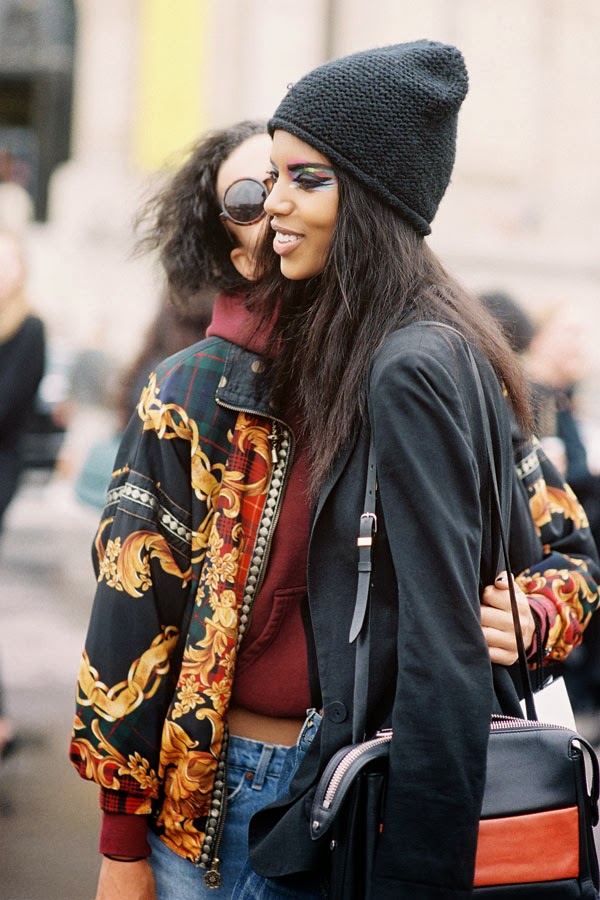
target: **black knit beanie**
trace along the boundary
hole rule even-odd
[[[361,52],[325,63],[292,85],[269,122],[270,135],[277,129],[285,130],[309,144],[391,206],[421,234],[429,234],[431,222],[449,182],[454,162],[458,111],[468,89],[468,77],[463,57],[457,48],[437,42],[421,40]]]

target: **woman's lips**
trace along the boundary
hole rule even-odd
[[[288,254],[294,250],[302,239],[302,235],[288,231],[283,231],[276,228],[273,243],[274,252],[281,256]]]

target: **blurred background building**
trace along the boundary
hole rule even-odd
[[[151,259],[133,257],[133,215],[164,173],[180,162],[200,132],[248,117],[269,117],[291,82],[325,59],[365,48],[425,37],[456,43],[465,54],[472,87],[461,111],[456,168],[429,241],[448,266],[473,292],[506,291],[532,315],[561,307],[584,323],[582,340],[569,340],[566,326],[558,353],[587,355],[589,366],[579,398],[591,466],[600,473],[600,232],[597,221],[600,204],[600,3],[596,0],[308,0],[296,5],[268,0],[0,0],[0,226],[23,232],[29,255],[28,297],[46,324],[50,366],[39,398],[62,454],[44,489],[38,479],[27,482],[12,510],[0,561],[0,669],[16,728],[30,740],[0,774],[1,896],[11,900],[69,900],[92,895],[98,865],[96,792],[77,778],[66,758],[77,666],[93,592],[89,551],[99,512],[76,503],[74,481],[90,446],[115,427],[108,403],[112,379],[135,357],[161,302],[160,276]],[[27,732],[41,733],[39,747]]]
[[[292,81],[326,58],[371,46],[426,36],[458,44],[466,56],[472,85],[461,114],[457,163],[453,181],[434,225],[432,243],[453,270],[477,291],[497,286],[512,291],[530,308],[555,300],[576,305],[596,321],[600,282],[599,177],[600,119],[600,5],[594,0],[423,0],[304,0],[300,8],[265,0],[0,0],[0,144],[2,180],[20,182],[31,197],[35,225],[30,229],[34,297],[57,338],[126,357],[159,303],[155,275],[148,260],[131,260],[131,217],[160,168],[176,163],[200,131],[248,116],[268,116]]]

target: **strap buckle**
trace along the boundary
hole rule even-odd
[[[373,540],[373,536],[377,531],[377,517],[375,513],[371,512],[362,512],[360,519],[360,532],[357,541],[357,547],[372,546]]]

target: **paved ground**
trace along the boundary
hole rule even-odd
[[[99,818],[96,789],[80,779],[68,760],[68,745],[74,707],[74,686],[94,585],[89,551],[98,514],[75,501],[70,482],[57,479],[47,484],[27,483],[11,509],[0,547],[0,660],[8,710],[16,725],[23,746],[0,766],[0,900],[93,900],[99,861],[96,847]]]
[[[93,900],[99,857],[96,850],[99,819],[96,788],[80,780],[68,761],[67,751],[74,707],[74,687],[94,586],[89,550],[99,513],[76,502],[70,480],[56,477],[49,483],[27,482],[10,511],[0,550],[0,663],[7,695],[7,704],[24,744],[20,750],[0,767],[0,900]],[[581,718],[578,725],[585,735],[597,737],[599,723],[591,717]]]

